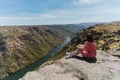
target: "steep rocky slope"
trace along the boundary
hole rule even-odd
[[[28,65],[43,57],[44,56],[50,51],[63,42],[67,36],[72,36],[76,33],[69,31],[71,30],[66,30],[68,29],[61,26],[61,28],[44,26],[20,26],[11,27],[13,26],[8,27],[4,26],[5,27],[0,27],[0,79],[11,74],[20,69],[23,68]]]
[[[96,59],[90,60],[82,58],[81,55],[79,55],[75,57],[67,59],[63,58],[59,60],[46,62],[46,63],[41,66],[40,66],[38,70],[31,72],[29,72],[22,78],[18,80],[119,80],[120,78],[120,66],[119,68],[120,63],[120,59],[118,59],[118,58],[111,55],[103,51],[97,51],[97,55]],[[120,54],[120,51],[119,52]]]

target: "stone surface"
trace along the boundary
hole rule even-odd
[[[97,55],[96,59],[92,60],[85,59],[80,56],[82,55],[79,55],[75,57],[67,59],[65,59],[65,57],[60,60],[52,61],[47,62],[41,66],[40,65],[39,69],[36,71],[29,72],[22,78],[18,80],[120,80],[120,59],[117,57],[111,55],[105,52],[101,51],[97,51]]]

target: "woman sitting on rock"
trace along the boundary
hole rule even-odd
[[[68,58],[74,56],[79,55],[77,54],[82,54],[83,57],[88,58],[94,58],[96,55],[96,45],[93,38],[92,34],[88,33],[87,36],[87,40],[85,44],[83,45],[77,45],[77,49],[76,50],[72,52],[68,52],[66,53]]]

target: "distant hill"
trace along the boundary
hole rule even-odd
[[[73,24],[76,26],[81,27],[81,26],[85,28],[87,28],[93,26],[97,24],[102,24],[102,22],[88,22],[90,23],[85,23]]]

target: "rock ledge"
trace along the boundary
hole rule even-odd
[[[51,61],[47,62],[41,66],[40,65],[39,69],[36,71],[29,72],[22,78],[18,80],[119,80],[120,78],[120,59],[109,54],[105,52],[101,51],[97,51],[97,55],[96,60],[97,58],[96,62],[95,59],[92,61],[86,60],[88,59],[84,59],[80,56],[82,55],[79,55],[75,57],[67,59],[63,58],[61,60]]]

